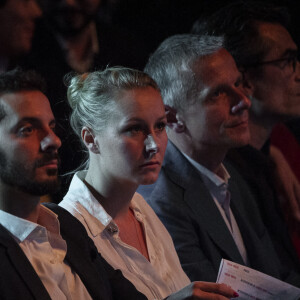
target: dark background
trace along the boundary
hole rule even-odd
[[[202,14],[208,14],[233,1],[209,0],[118,0],[102,0],[102,5],[101,12],[107,21],[124,28],[133,33],[144,42],[150,52],[154,51],[159,44],[161,42],[170,35],[189,32],[196,19]],[[293,39],[300,45],[300,1],[296,0],[278,1],[274,0],[270,1],[266,0],[262,2],[269,2],[288,7],[292,17]]]

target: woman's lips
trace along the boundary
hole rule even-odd
[[[151,162],[147,162],[143,164],[140,166],[142,168],[147,167],[151,168],[149,167],[155,167],[160,166],[160,163],[157,161],[149,161]]]

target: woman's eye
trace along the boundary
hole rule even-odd
[[[158,123],[156,127],[158,131],[162,132],[162,130],[163,132],[166,127],[166,123],[165,122],[161,122],[159,123]]]
[[[130,127],[126,130],[126,131],[132,134],[137,134],[141,132],[142,132],[142,127],[139,125],[135,125]]]

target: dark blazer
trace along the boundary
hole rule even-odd
[[[300,274],[300,261],[293,246],[284,220],[279,201],[275,188],[275,182],[274,175],[276,167],[267,154],[264,153],[248,145],[244,147],[230,150],[228,153],[227,158],[243,177],[251,189],[251,190],[255,196],[255,200],[261,214],[263,221],[269,232],[271,239],[282,263]]]
[[[67,249],[66,260],[71,267],[79,276],[93,299],[146,299],[146,297],[137,291],[133,285],[125,278],[119,270],[115,270],[101,257],[90,238],[88,236],[82,224],[66,211],[54,204],[47,204],[46,206],[58,214],[61,227],[61,234],[67,243]],[[22,250],[9,233],[4,227],[0,225],[0,299],[25,299],[50,300],[50,297],[38,276]]]
[[[6,229],[0,224],[0,298],[5,300],[18,299],[30,300],[34,299],[43,300],[51,300],[51,299],[38,276],[22,250]]]
[[[147,200],[169,231],[172,237],[183,268],[191,280],[216,281],[219,267],[222,258],[236,262],[244,265],[242,258],[232,237],[222,217],[209,192],[203,182],[199,173],[187,160],[173,144],[169,141],[162,169],[156,184],[149,186],[143,186],[138,190]],[[275,251],[268,233],[262,221],[258,210],[248,186],[231,165],[226,164],[227,169],[231,176],[229,184],[229,189],[231,193],[231,207],[242,235],[249,259],[250,267],[280,279],[285,279],[293,284],[300,283],[299,278],[287,278],[289,274],[283,274],[281,264]]]

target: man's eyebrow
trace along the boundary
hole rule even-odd
[[[32,125],[38,126],[42,124],[42,122],[39,118],[33,117],[22,117],[24,118],[20,119],[14,127],[18,127],[23,125],[21,124],[29,123],[34,124]],[[56,126],[56,121],[57,120],[54,119],[50,120],[50,121],[48,125],[51,126]]]
[[[40,120],[38,118],[32,117],[23,117],[23,118],[19,120],[18,124],[29,122],[27,123],[40,123]]]

